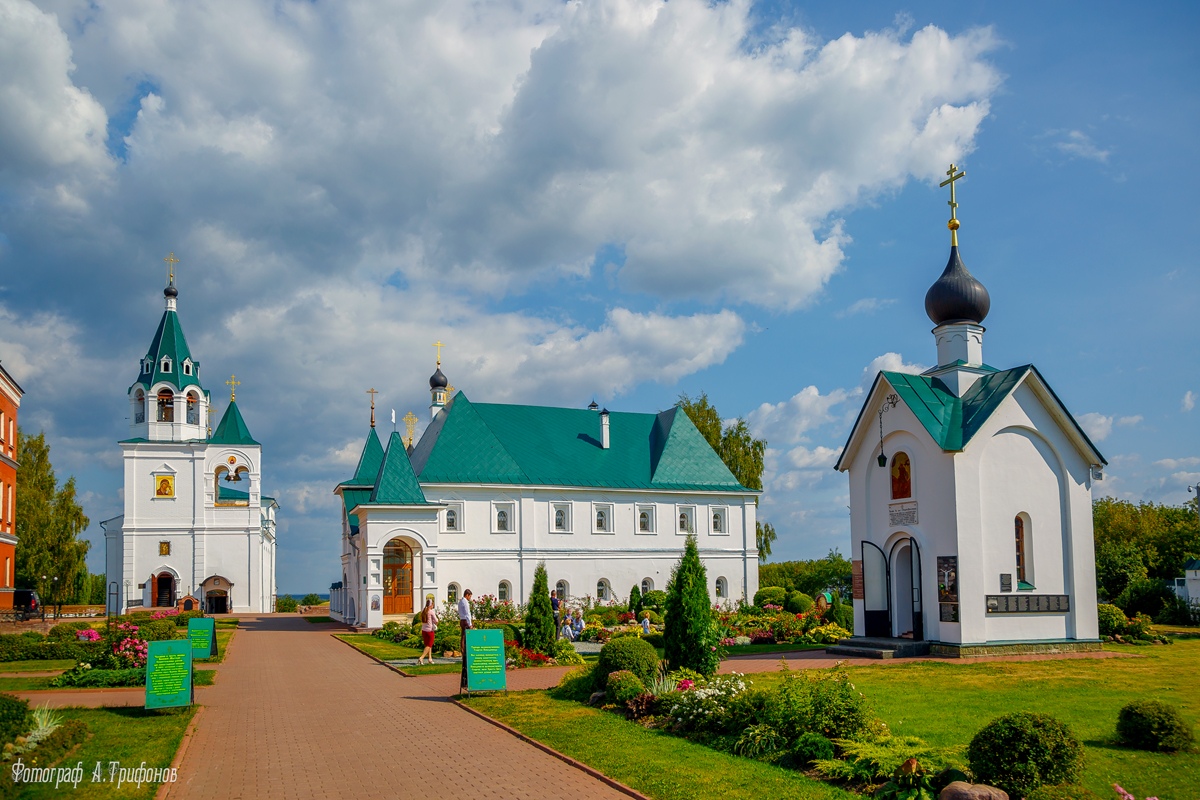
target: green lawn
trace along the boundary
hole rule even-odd
[[[57,670],[64,671],[75,666],[76,662],[72,659],[59,659],[57,660],[37,660],[10,662],[0,662],[0,673],[14,673]]]
[[[416,676],[423,675],[438,674],[459,673],[461,670],[461,662],[453,664],[440,664],[413,666],[402,666],[400,667],[406,674]]]
[[[51,690],[60,691],[72,691],[88,689],[92,687],[55,687],[50,684],[52,677],[40,677],[0,677],[0,692],[13,692]],[[216,670],[195,670],[193,674],[195,686],[207,686],[214,685]]]
[[[1085,744],[1085,785],[1101,797],[1113,797],[1111,784],[1118,783],[1138,797],[1156,796],[1162,800],[1189,800],[1200,795],[1200,752],[1170,755],[1126,749],[1114,744],[1116,715],[1122,706],[1138,698],[1160,699],[1173,705],[1193,724],[1200,722],[1200,696],[1195,691],[1200,664],[1200,639],[1188,639],[1169,646],[1108,648],[1137,658],[1048,660],[1025,662],[898,662],[849,669],[853,681],[894,733],[918,736],[937,746],[965,745],[988,720],[1018,709],[1046,713],[1065,721]],[[789,773],[757,762],[726,756],[679,739],[651,732],[608,713],[549,698],[545,692],[512,693],[474,698],[469,703],[523,732],[655,798],[709,796],[719,780],[722,796],[837,797],[841,794],[819,794],[810,783],[793,782],[786,792],[768,781],[798,780]],[[759,688],[782,679],[779,673],[758,673],[747,677]],[[747,786],[746,795],[726,790],[726,785]]]
[[[136,769],[144,762],[147,768],[162,768],[170,766],[194,710],[190,708],[151,710],[136,708],[66,709],[61,710],[63,719],[80,719],[87,723],[91,736],[61,762],[64,766],[82,761],[84,769],[84,780],[75,788],[55,788],[54,784],[24,786],[20,797],[32,800],[68,797],[86,800],[93,798],[153,798],[158,784],[123,785],[118,789],[115,783],[90,782],[95,766],[99,762],[106,782],[110,763],[117,760],[123,768]]]
[[[404,647],[396,643],[382,640],[370,634],[334,634],[337,638],[350,644],[360,651],[384,661],[395,660],[407,658],[415,658],[421,655],[422,650]]]
[[[767,653],[797,652],[826,649],[829,645],[819,644],[753,644],[749,645],[736,645],[724,647],[725,652],[729,656],[749,655]]]

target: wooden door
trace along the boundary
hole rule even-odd
[[[401,542],[394,540],[385,547],[384,562],[384,588],[383,611],[384,615],[392,615],[413,612],[412,593],[413,588],[412,577],[412,550]]]

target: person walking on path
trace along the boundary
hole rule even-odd
[[[461,643],[462,665],[460,684],[461,690],[466,690],[468,684],[467,671],[466,636],[466,631],[473,627],[473,623],[470,606],[471,590],[467,588],[458,602],[457,609],[461,632]]]
[[[416,662],[419,666],[425,658],[429,659],[428,663],[432,665],[432,648],[434,643],[439,620],[434,604],[434,599],[431,597],[426,600],[425,606],[420,613],[421,625],[421,633],[424,645],[424,650]]]
[[[561,602],[557,595],[556,590],[551,590],[550,594],[551,602],[556,634],[556,638],[559,636],[561,620],[560,615],[560,606]]]

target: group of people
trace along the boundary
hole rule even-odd
[[[555,591],[551,590],[551,604],[555,622],[556,636],[571,641],[576,641],[584,629],[585,625],[582,613],[578,611],[574,612],[568,610],[562,615],[562,602]]]

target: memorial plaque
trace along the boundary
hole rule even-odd
[[[1012,590],[1012,575],[1007,573],[1002,573],[1000,576],[1000,591],[1004,593],[1011,592]]]
[[[863,568],[863,564],[862,560],[852,560],[852,599],[861,600],[865,599],[865,589]]]
[[[467,691],[488,690],[506,690],[505,653],[503,631],[499,629],[468,629],[466,634]]]
[[[939,603],[939,617],[941,622],[959,622],[959,603]]]
[[[987,595],[986,600],[986,609],[988,614],[1027,613],[1062,613],[1070,611],[1069,595],[1058,595],[1002,594],[1000,595]]]
[[[889,525],[894,526],[918,525],[917,503],[914,501],[909,502],[895,503],[889,504]]]
[[[188,620],[188,638],[191,643],[193,659],[200,659],[217,656],[218,654],[215,632],[215,619],[210,618],[192,618]]]
[[[959,599],[957,588],[957,556],[938,556],[936,560],[937,568],[938,590],[939,601],[946,603],[957,603]]]
[[[146,708],[165,708],[191,705],[193,698],[192,667],[192,644],[188,639],[153,641],[147,643],[148,652],[146,670]]]

